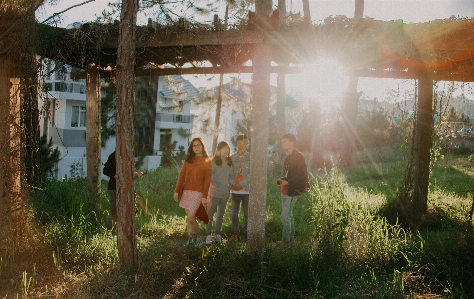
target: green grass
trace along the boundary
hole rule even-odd
[[[135,181],[139,210],[136,216],[139,251],[139,266],[137,276],[131,277],[119,270],[116,238],[104,228],[108,212],[106,193],[102,194],[99,213],[89,213],[82,203],[86,201],[84,180],[53,182],[32,194],[32,207],[45,229],[44,237],[55,249],[56,266],[74,275],[85,272],[93,277],[82,287],[84,296],[92,298],[340,298],[414,298],[422,294],[435,294],[441,298],[468,298],[474,296],[474,236],[468,219],[473,197],[469,187],[472,182],[472,167],[467,154],[451,153],[434,165],[430,183],[428,224],[415,232],[381,216],[379,210],[394,199],[401,182],[404,166],[395,149],[366,152],[354,157],[355,165],[349,168],[315,172],[311,180],[311,190],[299,199],[294,210],[297,234],[297,245],[283,248],[273,246],[273,242],[281,238],[280,204],[279,191],[272,177],[268,178],[265,242],[265,252],[262,258],[248,256],[244,241],[228,241],[199,250],[183,247],[186,238],[184,212],[172,198],[174,186],[178,173],[178,169],[158,169]],[[224,237],[232,234],[229,201],[222,230]]]

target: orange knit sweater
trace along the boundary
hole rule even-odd
[[[211,168],[211,163],[210,159],[205,159],[201,156],[196,156],[192,164],[185,161],[180,173],[175,189],[175,192],[179,192],[180,187],[184,184],[184,190],[197,191],[203,193],[202,198],[207,198],[211,180],[212,173]]]

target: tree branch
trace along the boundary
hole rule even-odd
[[[96,0],[87,0],[87,1],[74,5],[64,10],[53,14],[53,15],[41,22],[43,24],[59,15],[64,13],[69,10],[76,7],[81,6],[88,3],[95,1]]]

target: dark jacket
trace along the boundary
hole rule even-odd
[[[309,183],[308,172],[306,163],[305,158],[301,153],[295,149],[291,154],[286,157],[284,162],[285,168],[285,173],[288,183],[288,196],[297,196],[301,194],[309,189]]]
[[[116,167],[115,150],[114,152],[110,154],[104,166],[103,170],[103,174],[109,177],[110,179],[108,185],[108,190],[116,190],[116,181],[115,177],[116,173]]]

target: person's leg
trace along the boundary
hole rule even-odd
[[[223,223],[223,219],[225,212],[228,200],[228,197],[224,198],[216,198],[217,204],[217,211],[215,228],[215,232],[216,234],[220,234],[222,225]]]
[[[289,213],[290,219],[290,241],[294,241],[295,231],[295,226],[294,222],[293,209],[295,205],[297,200],[298,200],[298,196],[294,196],[290,202],[290,215]]]
[[[239,194],[233,194],[232,192],[232,198],[231,196],[232,204],[232,212],[231,216],[233,232],[235,233],[239,233],[239,222],[240,200]]]
[[[292,210],[297,199],[297,197],[285,196],[287,195],[281,194],[282,211],[281,215],[281,219],[283,227],[282,234],[282,241],[284,242],[288,242],[292,241],[293,238],[292,231],[294,232],[294,221],[292,213]]]
[[[212,231],[213,222],[214,215],[217,209],[219,198],[212,196],[211,199],[212,203],[211,206],[207,212],[210,220],[211,221],[207,224],[206,225],[206,231],[207,235],[210,235]],[[216,223],[215,226],[217,225]]]
[[[242,194],[241,197],[242,204],[242,208],[244,215],[244,231],[245,235],[247,233],[248,219],[248,212],[249,198],[249,194]]]
[[[194,235],[199,238],[200,236],[200,230],[199,225],[196,220],[196,211],[185,209],[185,212],[187,217],[186,221],[188,236],[189,237],[191,238]]]

